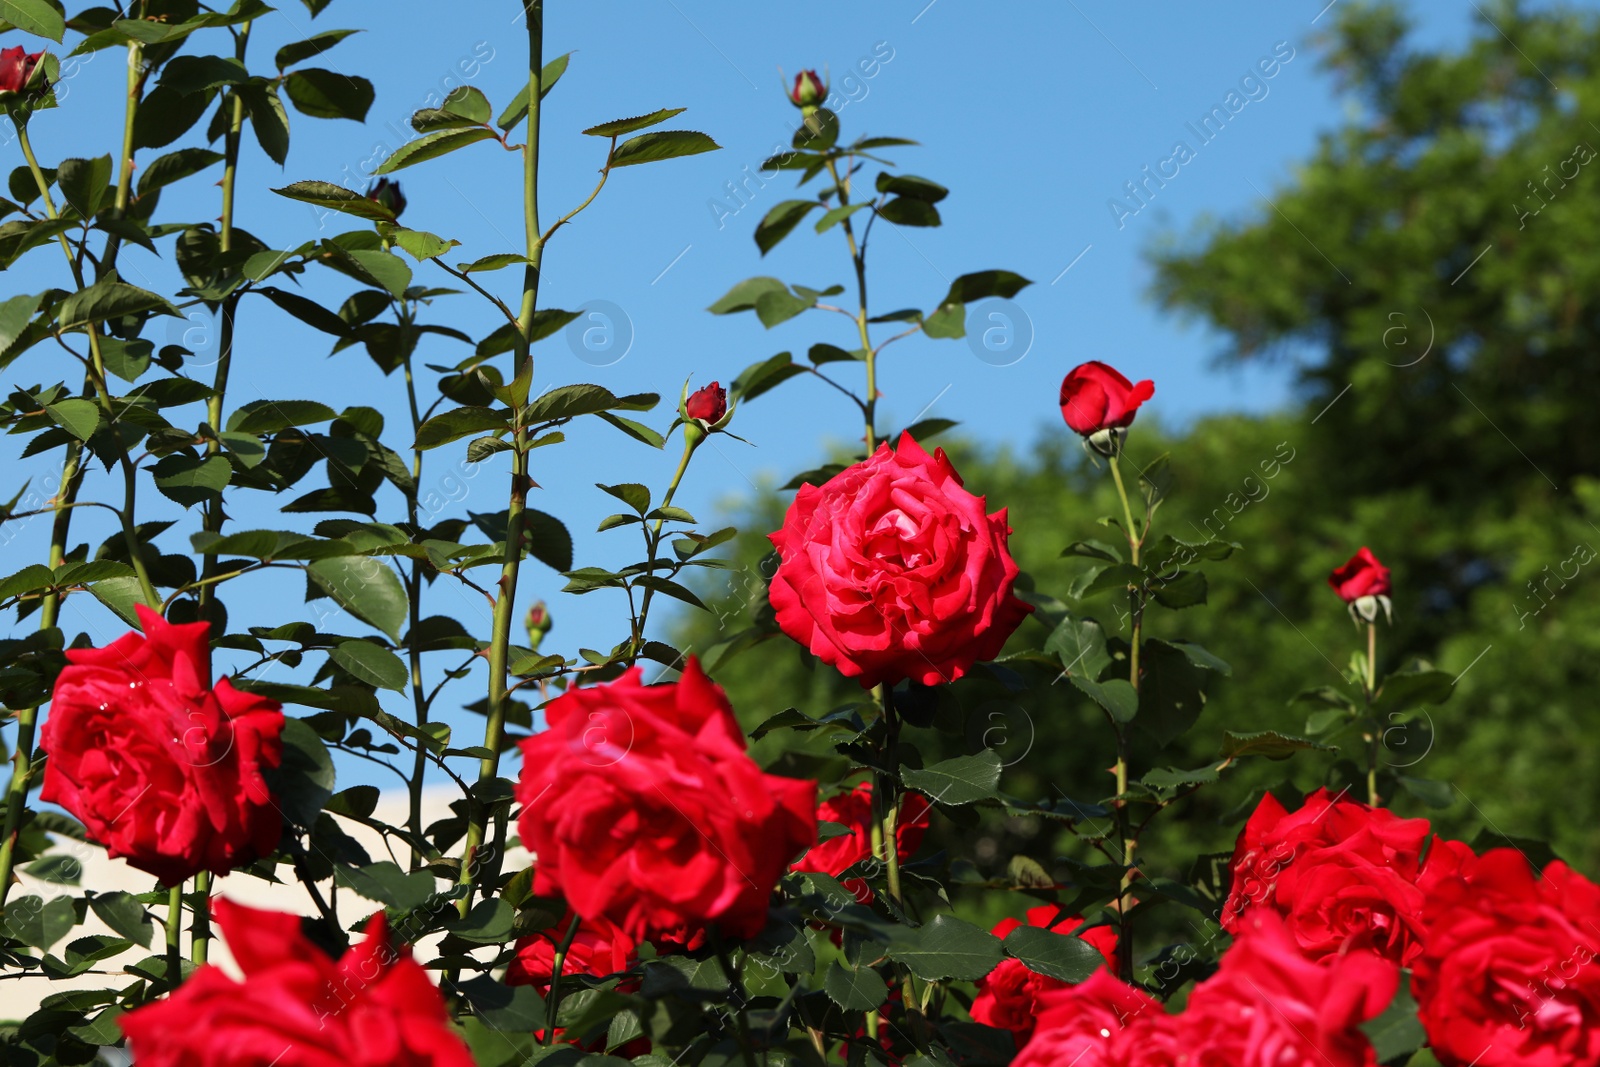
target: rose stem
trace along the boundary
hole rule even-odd
[[[1137,852],[1137,838],[1129,826],[1125,796],[1128,784],[1128,746],[1126,732],[1122,724],[1113,722],[1117,744],[1117,761],[1115,767],[1117,793],[1116,810],[1118,830],[1123,842],[1123,863],[1126,869],[1121,880],[1121,894],[1118,899],[1119,925],[1117,953],[1121,978],[1131,982],[1133,969],[1133,930],[1129,915],[1132,905],[1131,895],[1128,891],[1133,881],[1132,870]],[[1137,532],[1125,483],[1120,471],[1120,446],[1110,458],[1110,466],[1124,513],[1131,565],[1138,568],[1141,548],[1148,531]],[[1143,603],[1141,586],[1129,586],[1131,621],[1130,658],[1130,683],[1137,697],[1140,679],[1140,652]]]
[[[202,871],[196,874],[194,882],[194,893],[197,898],[193,908],[194,922],[191,946],[191,961],[198,966],[207,962],[210,936],[210,925],[209,906],[211,883],[211,874],[207,871]]]
[[[167,915],[165,927],[167,974],[169,992],[178,988],[182,981],[180,945],[182,921],[182,880],[169,888],[168,895]]]
[[[702,439],[699,427],[685,425],[685,447],[679,464],[658,507],[664,508],[670,506],[693,455]],[[644,645],[644,633],[650,606],[655,590],[648,587],[644,591],[633,634],[633,657],[637,658]],[[654,573],[653,567],[662,537],[662,530],[665,519],[657,519],[652,530],[646,533],[647,558],[651,567],[650,574]]]
[[[218,337],[218,355],[214,373],[213,391],[207,402],[208,421],[214,433],[206,443],[207,457],[221,453],[221,442],[215,435],[221,432],[225,395],[228,385],[234,348],[235,322],[240,294],[236,291],[222,300]],[[231,113],[224,143],[224,170],[222,182],[222,209],[219,240],[221,252],[228,253],[233,247],[235,191],[244,116],[244,100],[236,91],[231,94]],[[207,502],[203,510],[203,530],[219,534],[226,517],[219,497]],[[243,65],[253,23],[246,20],[235,35],[235,58]],[[217,574],[222,556],[209,553],[202,558],[202,579]],[[197,595],[198,604],[204,609],[216,591],[209,585],[202,585]]]
[[[746,1013],[744,992],[740,975],[733,965],[730,952],[715,923],[707,928],[716,955],[729,985],[730,1003],[735,1007],[738,1040],[745,1067],[756,1067],[748,1018]]]
[[[1373,724],[1368,739],[1368,766],[1367,781],[1369,805],[1376,807],[1381,803],[1377,781],[1377,767],[1381,732],[1377,725]],[[1375,694],[1376,669],[1375,665],[1376,645],[1376,619],[1368,621],[1367,632],[1367,652],[1366,675],[1364,682],[1364,694],[1369,711]]]
[[[865,258],[865,242],[858,246],[850,217],[846,216],[842,221],[842,228],[846,237],[858,285],[858,309],[855,318],[866,365],[866,396],[864,404],[866,452],[870,455],[876,447],[875,410],[877,397],[876,378],[876,354],[871,343],[868,322],[868,303]],[[849,205],[849,179],[841,180],[835,162],[830,156],[825,164],[834,181],[841,208]]]
[[[562,972],[566,958],[581,922],[581,917],[575,912],[554,954],[552,964],[552,977],[548,995],[546,999],[546,1014],[544,1034],[541,1043],[548,1046],[553,1040],[560,1001],[560,987]]]

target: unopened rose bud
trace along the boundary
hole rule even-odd
[[[696,419],[708,424],[716,423],[727,413],[726,394],[718,381],[713,382],[690,395],[685,405],[685,414],[690,418]]]
[[[1066,375],[1060,387],[1059,404],[1063,418],[1071,429],[1084,436],[1089,446],[1103,455],[1112,456],[1119,453],[1128,427],[1134,419],[1138,408],[1155,393],[1153,382],[1146,380],[1134,383],[1109,365],[1098,361],[1090,361],[1076,367]]]
[[[44,55],[43,51],[32,54],[27,53],[23,46],[14,46],[0,51],[0,93],[18,93],[25,89]]]
[[[1379,605],[1383,608],[1386,618],[1392,621],[1390,572],[1367,546],[1363,546],[1353,557],[1329,576],[1329,584],[1348,605],[1353,619],[1371,622],[1375,620]]]
[[[538,651],[541,643],[552,627],[552,621],[545,602],[541,600],[531,606],[526,617],[525,623],[530,643],[530,648],[534,651]]]
[[[366,198],[388,209],[397,218],[404,212],[407,202],[402,193],[398,182],[391,182],[390,178],[385,177],[380,179],[368,189]]]
[[[789,94],[790,100],[794,105],[803,109],[815,108],[825,100],[829,91],[815,70],[804,70],[795,76],[794,84]]]

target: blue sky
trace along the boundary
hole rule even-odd
[[[1291,368],[1216,369],[1221,339],[1156,312],[1143,253],[1162,236],[1187,233],[1202,217],[1255,215],[1349,108],[1318,64],[1313,35],[1331,21],[1323,0],[1125,5],[1108,0],[998,4],[959,0],[901,0],[785,7],[690,0],[554,0],[547,4],[546,58],[574,50],[569,72],[545,103],[544,225],[589,194],[606,145],[577,131],[602,121],[670,106],[689,109],[669,126],[709,132],[723,151],[617,171],[599,198],[546,251],[543,306],[608,308],[628,351],[594,354],[560,334],[538,345],[536,388],[587,380],[620,392],[659,391],[670,405],[685,379],[729,381],[750,362],[823,340],[853,348],[851,323],[814,311],[767,332],[750,314],[717,318],[702,310],[740,279],[764,273],[817,288],[852,282],[842,234],[802,227],[762,260],[750,235],[762,214],[793,193],[793,174],[745,182],[794,126],[778,72],[826,66],[846,103],[839,111],[845,134],[895,135],[922,142],[887,153],[898,168],[950,186],[942,229],[878,228],[872,239],[872,309],[933,308],[957,274],[1003,266],[1035,280],[1015,301],[1033,341],[1025,356],[981,359],[965,341],[909,339],[883,356],[881,427],[932,416],[959,420],[967,436],[1020,448],[1061,427],[1053,398],[1065,370],[1093,358],[1158,383],[1149,412],[1178,424],[1212,411],[1269,409],[1293,398]],[[291,115],[292,149],[282,169],[249,144],[241,172],[240,224],[277,249],[353,227],[267,192],[297,179],[356,183],[409,133],[408,115],[465,81],[504,106],[525,78],[524,40],[516,0],[450,4],[337,0],[314,22],[297,0],[258,22],[249,63],[268,72],[275,48],[330,28],[369,28],[312,63],[371,78],[378,95],[366,125]],[[751,446],[725,440],[698,456],[677,501],[705,519],[757,486],[817,464],[828,445],[860,436],[853,409],[822,383],[798,380],[742,409],[733,427]],[[260,398],[372,404],[403,425],[404,395],[399,378],[384,379],[358,348],[328,358],[329,340],[255,298],[246,303],[229,407]],[[676,442],[659,454],[597,423],[570,430],[567,445],[535,452],[536,506],[564,518],[578,542],[578,565],[622,564],[635,557],[632,533],[589,533],[614,504],[593,482],[643,481],[661,491],[677,458]],[[519,158],[489,142],[402,172],[408,225],[461,241],[459,261],[521,249]],[[110,50],[81,65],[66,84],[62,110],[38,116],[31,127],[42,161],[114,151],[120,131],[121,55]],[[623,636],[620,598],[558,596],[562,578],[530,562],[519,599],[553,601],[552,649],[608,648]],[[505,508],[503,463],[462,472],[457,446],[430,453],[422,484],[452,501],[450,514]],[[236,624],[307,616],[297,580],[278,577],[230,590]],[[220,211],[212,173],[168,190],[157,219],[212,220]],[[1469,31],[1473,4],[1426,4],[1418,10],[1421,43],[1460,42]],[[66,283],[60,256],[45,247],[12,269],[0,297]],[[497,324],[493,310],[470,294],[437,302],[429,318],[482,337]],[[439,584],[426,606],[486,634],[488,610],[480,597]],[[8,386],[73,378],[58,353],[42,345],[7,369]],[[172,291],[172,261],[132,248],[122,256],[127,280]],[[235,528],[309,526],[260,498],[234,503]],[[83,596],[69,603],[63,622],[109,640],[121,627]],[[10,543],[8,573],[43,556],[47,520],[33,520]],[[1233,92],[1246,102],[1208,143],[1191,129]],[[146,483],[140,517],[195,521]],[[455,364],[469,350],[442,337],[423,347],[420,362]],[[9,490],[52,469],[43,460],[18,461],[8,453]],[[333,274],[308,277],[315,293],[340,299],[352,286]],[[1158,171],[1169,176],[1136,205],[1124,187]],[[88,492],[118,502],[121,483],[95,474]],[[513,304],[514,271],[484,276]],[[198,325],[151,325],[159,345]],[[111,531],[86,518],[79,526],[96,545]],[[968,328],[984,327],[990,307],[974,305]],[[347,617],[329,629],[357,634],[366,628]],[[163,539],[169,551],[183,547],[179,527]],[[429,267],[418,280],[454,284]],[[10,167],[22,162],[14,141],[6,142]],[[645,420],[665,429],[666,406]]]

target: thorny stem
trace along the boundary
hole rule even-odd
[[[408,662],[416,725],[421,729],[429,719],[429,701],[425,693],[418,630],[421,618],[421,597],[423,586],[422,561],[413,559],[407,581],[409,609]],[[408,810],[407,827],[416,841],[422,838],[422,792],[427,760],[427,746],[419,741],[416,747],[412,774],[408,781]],[[419,406],[411,355],[407,339],[402,337],[401,350],[407,353],[402,365],[413,430],[413,440],[422,422]],[[422,451],[414,449],[412,465],[413,490],[407,498],[409,524],[416,533],[420,533],[420,515],[418,507],[417,487],[420,483],[423,461]],[[423,857],[415,842],[412,848],[411,864],[415,868],[421,864]],[[402,307],[401,328],[406,331],[410,325],[410,315]]]
[[[183,908],[182,901],[182,882],[169,888],[165,932],[167,978],[169,989],[175,990],[182,982],[182,972],[180,945]]]
[[[526,397],[515,406],[511,482],[505,549],[490,643],[488,694],[483,747],[490,753],[480,761],[479,783],[486,786],[496,778],[508,700],[507,668],[521,555],[526,496],[532,482],[529,476],[528,430],[522,418],[526,405]],[[528,263],[525,267],[513,381],[532,382],[531,343],[541,275],[543,245],[538,214],[538,191],[541,95],[542,91],[543,0],[523,0],[528,40],[528,106],[524,152],[524,213]],[[463,917],[471,908],[476,867],[473,860],[484,840],[487,821],[481,797],[471,803],[458,883],[468,888],[458,902]],[[492,856],[497,860],[502,855],[501,841],[496,840]]]
[[[553,956],[552,967],[552,976],[546,1003],[545,1029],[541,1039],[541,1044],[548,1046],[553,1040],[560,1002],[562,973],[565,961],[581,922],[581,917],[575,912]]]
[[[1138,846],[1137,833],[1130,827],[1125,797],[1129,778],[1128,741],[1125,727],[1120,723],[1114,723],[1117,745],[1117,761],[1115,767],[1117,795],[1116,820],[1122,843],[1122,864],[1126,869],[1121,881],[1121,894],[1118,900],[1119,924],[1117,954],[1122,978],[1131,982],[1133,970],[1133,932],[1130,914],[1134,901],[1129,889],[1134,879],[1133,870]],[[1120,471],[1120,453],[1110,457],[1110,466],[1124,513],[1131,565],[1138,568],[1141,548],[1148,529],[1140,533],[1135,524],[1126,485]],[[1137,696],[1140,683],[1140,653],[1143,604],[1143,589],[1133,585],[1129,590],[1131,615],[1130,659],[1129,681]]]
[[[1368,804],[1375,807],[1381,803],[1377,779],[1377,771],[1382,733],[1380,725],[1372,722],[1367,740],[1368,746],[1368,765],[1367,776]],[[1376,689],[1376,621],[1368,621],[1367,636],[1366,674],[1363,680],[1364,698],[1370,712]]]
[[[865,244],[858,245],[854,234],[851,218],[845,217],[841,224],[847,240],[858,286],[859,306],[854,316],[866,364],[866,397],[863,403],[866,449],[869,454],[877,447],[875,412],[878,395],[876,384],[876,351],[871,343],[868,322],[868,295],[866,275]],[[826,162],[829,173],[834,180],[841,208],[850,204],[848,178],[841,180],[835,161],[831,158]]]
[[[699,442],[693,440],[690,428],[686,427],[684,452],[659,507],[664,508],[670,506]],[[636,617],[633,638],[633,652],[636,657],[643,647],[645,626],[655,589],[647,587],[643,594],[639,612]],[[655,520],[654,528],[647,533],[647,557],[650,569],[647,573],[654,574],[654,565],[662,537],[664,518]]]

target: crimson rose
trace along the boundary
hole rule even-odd
[[[769,536],[782,558],[769,589],[779,628],[824,661],[867,688],[912,679],[927,685],[958,680],[978,661],[994,658],[1032,608],[1011,593],[1019,569],[1005,546],[1010,531],[1004,509],[986,516],[984,499],[968,492],[941,449],[930,456],[906,433],[895,450],[885,442],[871,457],[842,471],[820,487],[802,485],[788,511],[782,529]]]
[[[29,54],[21,45],[10,48],[0,50],[0,93],[13,93],[22,91],[27,85],[45,52]]]
[[[1353,618],[1359,616],[1369,622],[1376,618],[1377,607],[1381,604],[1387,617],[1391,611],[1391,594],[1390,570],[1381,563],[1368,547],[1363,546],[1351,559],[1331,573],[1328,583],[1349,606]]]
[[[466,1045],[451,1027],[442,995],[404,947],[390,947],[382,911],[368,922],[365,939],[336,962],[302,934],[299,916],[253,909],[216,897],[211,908],[244,979],[238,982],[217,965],[203,965],[172,995],[121,1016],[118,1021],[141,1067],[473,1067],[474,1061]]]
[[[708,385],[689,395],[685,403],[685,412],[688,418],[695,419],[708,424],[718,422],[727,413],[726,396],[725,391],[718,382],[714,381]]]
[[[835,877],[873,855],[871,839],[873,785],[863,781],[852,790],[822,802],[817,809],[818,822],[833,822],[850,828],[850,833],[819,842],[790,867],[795,871],[825,873]],[[919,794],[912,792],[903,797],[895,835],[898,855],[903,861],[916,851],[929,824],[930,804]],[[865,880],[853,878],[842,883],[860,903],[867,904],[875,898]]]
[[[1423,892],[1417,885],[1421,853],[1430,828],[1426,819],[1402,819],[1389,812],[1319,789],[1292,815],[1270,793],[1265,795],[1237,840],[1234,856],[1232,889],[1220,919],[1226,930],[1236,931],[1244,920],[1262,909],[1276,911],[1303,952],[1314,959],[1356,949],[1369,950],[1405,966],[1421,951]]]
[[[225,677],[212,688],[208,622],[173,625],[142,605],[137,608],[145,634],[129,633],[103,649],[66,650],[69,665],[59,674],[40,741],[49,754],[40,799],[61,805],[83,822],[91,838],[105,845],[109,853],[173,886],[203,870],[222,874],[276,850],[283,823],[261,770],[279,765],[284,718],[277,702],[236,690]]]
[[[1142,991],[1121,982],[1103,968],[1078,985],[1060,984],[1040,994],[1036,1025],[1031,1038],[1012,1062],[1012,1067],[1176,1067],[1180,1062],[1176,1017],[1167,1015],[1162,1005]]]
[[[1154,383],[1147,379],[1135,384],[1114,368],[1102,362],[1090,361],[1073,368],[1064,378],[1060,388],[1059,401],[1062,416],[1070,428],[1086,438],[1104,430],[1125,428],[1131,425],[1140,406],[1154,395]]]
[[[1374,1067],[1374,1049],[1360,1026],[1386,1009],[1398,987],[1399,971],[1394,964],[1365,951],[1317,960],[1308,959],[1282,921],[1272,911],[1257,908],[1235,927],[1235,943],[1223,954],[1218,972],[1195,987],[1179,1020],[1178,1038],[1187,1055],[1180,1062],[1187,1067]]]
[[[548,729],[522,742],[523,768],[516,795],[523,808],[519,823],[523,842],[537,857],[533,890],[540,895],[560,895],[586,920],[608,919],[636,941],[716,923],[730,938],[751,938],[764,927],[771,890],[792,859],[816,840],[815,783],[764,774],[747,754],[744,735],[722,690],[690,658],[678,682],[646,687],[637,667],[609,684],[571,689],[546,707]]]
[[[1457,848],[1432,883],[1424,913],[1429,938],[1413,972],[1413,989],[1433,1053],[1447,1067],[1563,1067],[1600,1062],[1600,887],[1555,860],[1537,877],[1524,856],[1514,848],[1495,849],[1472,861]]]
[[[1018,959],[1007,957],[977,983],[978,992],[970,1008],[971,1017],[979,1023],[1012,1031],[1019,1046],[1025,1043],[1033,1032],[1040,1009],[1048,992],[1067,987],[1068,983],[1032,971]],[[1044,905],[1027,910],[1027,925],[1069,934],[1084,922],[1081,915],[1065,913],[1058,905]],[[1099,951],[1113,974],[1117,969],[1117,935],[1114,927],[1098,926],[1084,931],[1078,936]],[[1002,939],[1023,924],[1015,918],[1005,918],[995,925],[991,932]]]

